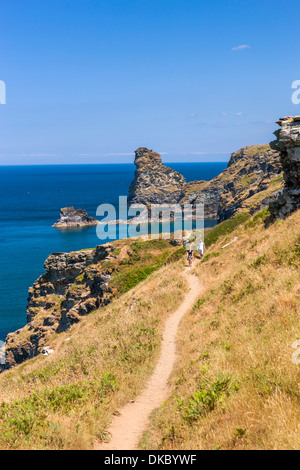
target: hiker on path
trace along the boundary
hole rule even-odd
[[[193,254],[193,250],[192,249],[188,249],[187,254],[187,259],[189,263],[189,267],[193,266],[192,265]]]
[[[205,247],[205,245],[203,241],[202,240],[201,238],[199,242],[199,246],[198,249],[199,247],[200,260],[202,260]]]

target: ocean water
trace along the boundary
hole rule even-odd
[[[66,252],[93,247],[101,243],[96,234],[96,227],[91,227],[80,230],[63,232],[51,227],[59,219],[60,207],[73,206],[87,210],[88,214],[95,217],[97,206],[103,203],[117,204],[119,195],[127,195],[129,186],[134,176],[134,164],[107,164],[105,165],[69,165],[35,166],[0,166],[0,325],[0,340],[4,340],[7,334],[25,325],[28,288],[44,271],[44,261],[52,252]],[[225,162],[217,163],[168,163],[167,165],[183,174],[187,181],[198,180],[209,180],[220,173],[226,166]],[[214,221],[207,221],[207,224],[214,224]]]

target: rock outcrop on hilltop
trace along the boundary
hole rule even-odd
[[[278,123],[282,128],[274,132],[274,133],[278,140],[271,142],[271,147],[280,152],[280,157],[284,175],[285,186],[283,190],[270,204],[269,209],[270,207],[271,216],[270,221],[274,220],[277,218],[284,218],[296,210],[300,208],[300,116],[298,116],[281,118]]]
[[[81,227],[90,226],[94,226],[98,224],[98,222],[95,218],[88,216],[87,211],[82,209],[77,209],[74,207],[67,207],[61,209],[60,218],[52,227],[58,228]]]
[[[171,204],[178,203],[182,196],[183,190],[186,180],[181,174],[163,164],[160,154],[146,148],[140,148],[135,151],[135,162],[136,167],[134,180],[132,182],[129,189],[128,204],[163,204],[161,203]]]
[[[205,218],[214,218],[220,221],[225,220],[237,213],[247,211],[253,213],[268,204],[268,198],[282,187],[283,181],[279,152],[271,149],[269,145],[262,145],[258,146],[250,146],[243,148],[232,154],[226,169],[209,182],[205,181],[196,181],[185,184],[184,195],[179,203],[198,204],[203,203],[205,208]]]

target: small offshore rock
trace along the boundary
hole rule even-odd
[[[77,209],[74,207],[67,207],[61,209],[60,218],[52,227],[58,228],[81,227],[90,226],[94,226],[98,225],[98,221],[95,218],[88,216],[87,211],[82,209]]]

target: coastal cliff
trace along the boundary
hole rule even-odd
[[[241,212],[248,212],[253,213],[268,205],[269,197],[281,189],[283,185],[282,167],[280,160],[280,153],[267,145],[248,146],[232,154],[226,169],[210,181],[199,180],[186,183],[184,177],[177,172],[163,165],[160,155],[145,148],[141,148],[136,151],[135,163],[136,167],[135,178],[130,187],[128,203],[156,204],[204,204],[206,218],[212,218],[221,221]]]
[[[165,375],[168,386],[167,400],[163,399],[145,428],[142,448],[174,451],[199,448],[212,449],[212,431],[216,430],[213,439],[214,446],[219,449],[298,448],[300,416],[298,351],[296,347],[300,329],[299,240],[300,210],[266,228],[264,224],[265,209],[234,227],[234,220],[226,221],[209,232],[212,243],[207,248],[203,262],[193,265],[193,275],[203,286],[192,308],[187,309],[185,300],[190,291],[182,273],[186,264],[185,259],[163,267],[135,288],[87,316],[65,332],[53,334],[47,341],[47,356],[42,354],[0,374],[0,441],[2,450],[63,450],[94,449],[96,441],[110,439],[109,426],[127,403],[138,402],[143,394],[142,406],[147,407],[148,396],[143,393],[148,382],[156,385],[154,371],[163,347],[163,333],[167,325],[174,331],[169,318],[178,308],[184,308],[185,314],[179,326],[176,348],[177,360],[171,376]],[[137,249],[140,245],[134,245],[131,257],[119,258],[135,266]],[[223,229],[226,222],[231,231]],[[147,254],[143,245],[141,252]]]
[[[268,206],[270,197],[280,190],[283,186],[283,178],[282,169],[279,152],[275,151],[268,145],[259,145],[246,147],[232,154],[227,167],[222,174],[222,179],[224,183],[224,190],[220,199],[218,211],[218,221],[225,220],[235,214],[242,212],[250,212],[251,214]]]
[[[281,187],[283,183],[283,179],[281,174],[282,170],[280,162],[279,153],[271,149],[269,145],[263,145],[259,146],[251,146],[243,148],[232,154],[226,169],[209,182],[203,181],[195,181],[186,184],[184,191],[185,194],[180,203],[198,204],[203,203],[205,211],[205,218],[212,218],[222,221],[228,219],[233,215],[242,212],[248,212],[253,213],[267,205],[267,198]]]
[[[53,335],[66,331],[74,324],[79,322],[86,316],[99,308],[107,306],[111,301],[129,290],[164,264],[174,261],[183,254],[174,241],[162,240],[137,241],[126,239],[89,249],[68,253],[52,253],[44,263],[45,273],[41,275],[29,290],[27,313],[27,325],[7,336],[5,345],[6,355],[6,369],[14,366],[41,353]]]
[[[280,152],[280,159],[284,174],[285,187],[270,203],[271,221],[277,218],[284,218],[294,211],[300,208],[300,116],[298,116],[281,118],[278,123],[281,128],[273,133],[278,139],[270,143],[271,147]]]
[[[102,305],[106,305],[110,300],[110,293],[108,287],[108,283],[111,277],[111,269],[107,266],[115,249],[110,244],[98,246],[94,249],[68,253],[55,253],[49,256],[45,262],[45,274],[41,275],[29,290],[27,314],[27,326],[9,334],[6,339],[6,363],[7,367],[13,366],[37,355],[41,348],[45,346],[49,337],[54,333],[67,330],[71,325],[78,322],[81,318]]]

